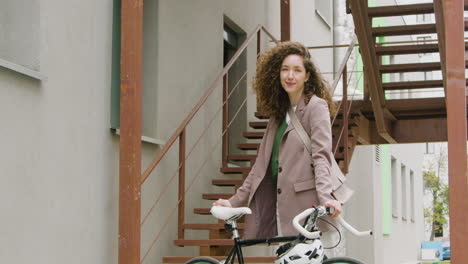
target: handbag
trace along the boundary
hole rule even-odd
[[[331,161],[331,171],[332,195],[335,199],[343,204],[348,201],[351,197],[353,195],[354,191],[345,184],[346,179],[344,175],[338,165],[334,157],[333,153],[331,153],[332,158]],[[287,111],[290,117],[293,125],[306,148],[310,155],[312,156],[311,142],[310,138],[300,122],[295,112],[291,108]]]

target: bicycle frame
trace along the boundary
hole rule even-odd
[[[235,221],[228,221],[226,224],[227,229],[232,229],[233,235],[234,245],[231,250],[227,258],[223,264],[233,264],[237,256],[238,264],[244,264],[242,249],[243,246],[251,246],[261,244],[266,244],[270,245],[273,243],[289,242],[300,238],[302,235],[292,236],[278,237],[258,239],[251,239],[241,240],[238,232],[237,225]]]
[[[251,246],[261,244],[266,244],[271,245],[269,244],[275,243],[288,242],[293,241],[299,238],[299,236],[287,236],[285,237],[277,237],[262,239],[252,239],[242,240],[238,238],[239,237],[234,238],[234,245],[231,250],[227,258],[224,263],[227,264],[233,264],[237,256],[238,263],[240,264],[244,264],[242,249],[243,246]]]

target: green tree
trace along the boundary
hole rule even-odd
[[[431,229],[430,240],[434,240],[434,237],[439,237],[443,236],[443,227],[448,223],[447,219],[448,211],[448,198],[449,192],[448,185],[442,181],[440,175],[442,171],[446,171],[447,166],[447,156],[445,151],[441,149],[440,153],[436,155],[434,160],[430,161],[427,166],[425,166],[423,174],[425,187],[426,191],[431,193],[432,199],[431,207],[424,208],[424,216]]]

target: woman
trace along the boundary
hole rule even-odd
[[[333,198],[330,175],[332,139],[330,119],[330,112],[335,110],[327,85],[311,61],[309,51],[302,45],[295,42],[285,42],[267,51],[259,58],[253,86],[261,109],[270,117],[259,151],[256,161],[244,183],[229,200],[218,199],[213,205],[240,207],[247,206],[251,207],[253,213],[247,217],[244,234],[245,238],[263,238],[277,236],[295,236],[297,232],[292,225],[292,217],[313,205],[322,205],[333,207],[335,211],[332,217],[339,215],[341,211],[341,204]],[[292,107],[305,130],[311,136],[312,146],[312,156],[308,152],[295,129],[287,112]],[[318,226],[321,231],[332,230],[328,224],[319,221]]]

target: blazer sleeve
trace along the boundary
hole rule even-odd
[[[232,206],[235,207],[248,206],[248,200],[252,191],[252,183],[256,173],[262,173],[257,171],[257,165],[260,162],[259,157],[261,157],[260,152],[264,151],[266,142],[266,137],[273,121],[273,118],[270,118],[265,131],[264,136],[260,144],[259,150],[259,154],[256,159],[255,164],[253,165],[249,174],[244,181],[241,187],[238,188],[236,192],[232,197],[228,199]]]
[[[332,192],[332,185],[330,173],[331,173],[331,159],[334,158],[332,154],[332,137],[330,117],[328,106],[325,100],[319,99],[314,105],[309,119],[312,150],[312,164],[314,168],[315,176],[316,188],[319,200],[321,205],[330,200],[335,200],[331,194]]]

